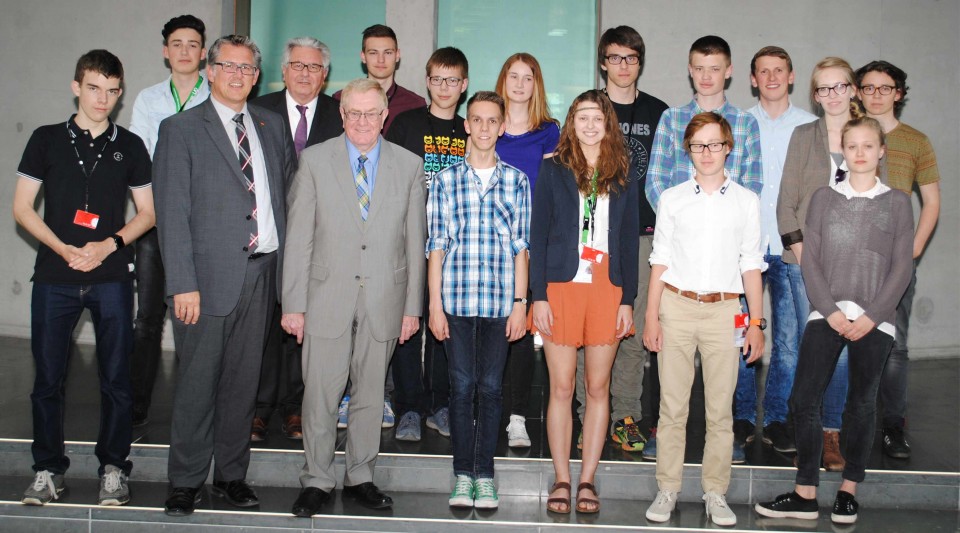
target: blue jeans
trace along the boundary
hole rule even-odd
[[[825,430],[839,431],[842,424],[842,415],[844,410],[848,392],[849,370],[848,347],[844,346],[839,357],[832,377],[823,396],[822,417],[822,425]]]
[[[798,464],[796,484],[818,486],[823,440],[820,410],[822,398],[833,370],[842,348],[846,346],[850,352],[848,373],[850,396],[843,415],[841,452],[846,462],[842,476],[843,479],[859,483],[863,481],[865,468],[873,443],[876,424],[876,404],[882,373],[893,343],[893,338],[875,328],[857,341],[848,341],[831,328],[825,319],[816,319],[808,324],[803,337],[794,386],[790,400],[790,407],[795,420]]]
[[[764,427],[774,422],[787,422],[788,401],[793,385],[800,343],[809,313],[809,305],[799,265],[784,263],[779,255],[766,254],[764,259],[769,266],[763,277],[765,283],[769,285],[772,310],[772,334],[773,342],[763,401],[764,413]],[[756,404],[757,400],[755,370],[755,365],[747,366],[741,357],[735,400],[735,419],[756,423]]]
[[[475,478],[494,478],[494,455],[499,433],[501,411],[502,381],[508,350],[508,343],[505,334],[506,318],[487,318],[454,316],[447,314],[450,337],[444,342],[447,356],[451,389],[450,396],[450,417],[454,475],[465,475]]]
[[[103,476],[105,465],[114,465],[129,475],[133,464],[128,460],[132,438],[132,401],[129,360],[133,344],[133,285],[131,280],[87,285],[35,283],[32,294],[32,351],[35,362],[35,381],[31,397],[33,416],[33,470],[37,472],[44,470],[63,475],[71,463],[65,453],[64,438],[64,391],[73,332],[84,309],[89,309],[95,331],[101,407],[99,430],[95,453],[100,462],[99,475]]]

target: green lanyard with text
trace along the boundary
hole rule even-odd
[[[597,185],[598,171],[595,170],[591,179],[591,193],[584,201],[582,230],[581,241],[584,245],[587,243],[588,236],[595,227],[594,218],[597,202]]]
[[[182,103],[180,101],[180,97],[171,77],[170,84],[171,92],[174,100],[177,113],[181,112],[192,97],[198,93],[202,85],[203,81],[203,77],[199,77],[193,89],[187,97],[186,101]]]

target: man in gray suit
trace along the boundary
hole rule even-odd
[[[406,342],[419,327],[425,270],[422,258],[425,242],[425,189],[421,158],[381,138],[380,131],[388,112],[386,95],[375,80],[361,79],[350,82],[342,92],[340,110],[345,134],[304,150],[288,196],[290,231],[285,247],[282,295],[282,326],[303,344],[303,372],[305,387],[303,406],[303,440],[306,459],[300,478],[303,489],[293,507],[293,515],[307,517],[317,514],[336,486],[333,463],[338,405],[347,380],[351,378],[350,423],[347,434],[344,494],[371,508],[390,508],[393,500],[373,484],[374,467],[379,448],[382,413],[383,384],[389,359],[397,342]]]
[[[250,456],[248,422],[252,419],[268,316],[277,301],[278,268],[285,238],[285,186],[296,167],[295,153],[281,115],[247,104],[246,99],[259,76],[260,50],[248,37],[232,35],[218,39],[209,49],[207,71],[212,97],[201,105],[162,121],[153,164],[158,211],[157,224],[166,278],[166,294],[172,314],[178,364],[167,475],[173,488],[165,506],[168,515],[181,516],[192,513],[210,468],[211,456],[215,461],[213,492],[236,506],[258,506],[257,496],[244,480]]]

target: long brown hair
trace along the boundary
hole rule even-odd
[[[511,55],[503,64],[496,83],[496,92],[509,104],[510,99],[506,90],[506,82],[510,67],[518,61],[523,63],[531,69],[534,80],[534,86],[531,98],[528,102],[529,127],[531,131],[539,129],[547,122],[557,123],[550,115],[545,93],[542,70],[538,61],[528,53],[522,52]]]
[[[590,194],[592,177],[595,169],[598,175],[597,180],[597,190],[600,195],[609,194],[615,182],[621,191],[625,188],[629,166],[629,159],[623,135],[620,129],[617,117],[611,102],[605,94],[597,90],[588,90],[575,98],[569,109],[555,153],[558,161],[573,172],[576,178],[578,189],[585,194]],[[574,116],[579,105],[585,102],[597,103],[604,116],[604,124],[605,134],[600,144],[600,151],[595,168],[590,167],[580,147],[574,125]]]

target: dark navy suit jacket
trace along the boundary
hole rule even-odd
[[[554,157],[542,161],[532,204],[530,250],[530,284],[534,301],[545,301],[547,282],[569,282],[576,274],[579,261],[578,244],[580,236],[582,217],[576,180],[571,170],[562,165]],[[637,293],[639,256],[639,186],[635,180],[630,179],[622,191],[617,186],[610,193],[609,248],[610,281],[623,289],[621,305],[633,305]],[[627,179],[636,175],[631,166]]]

